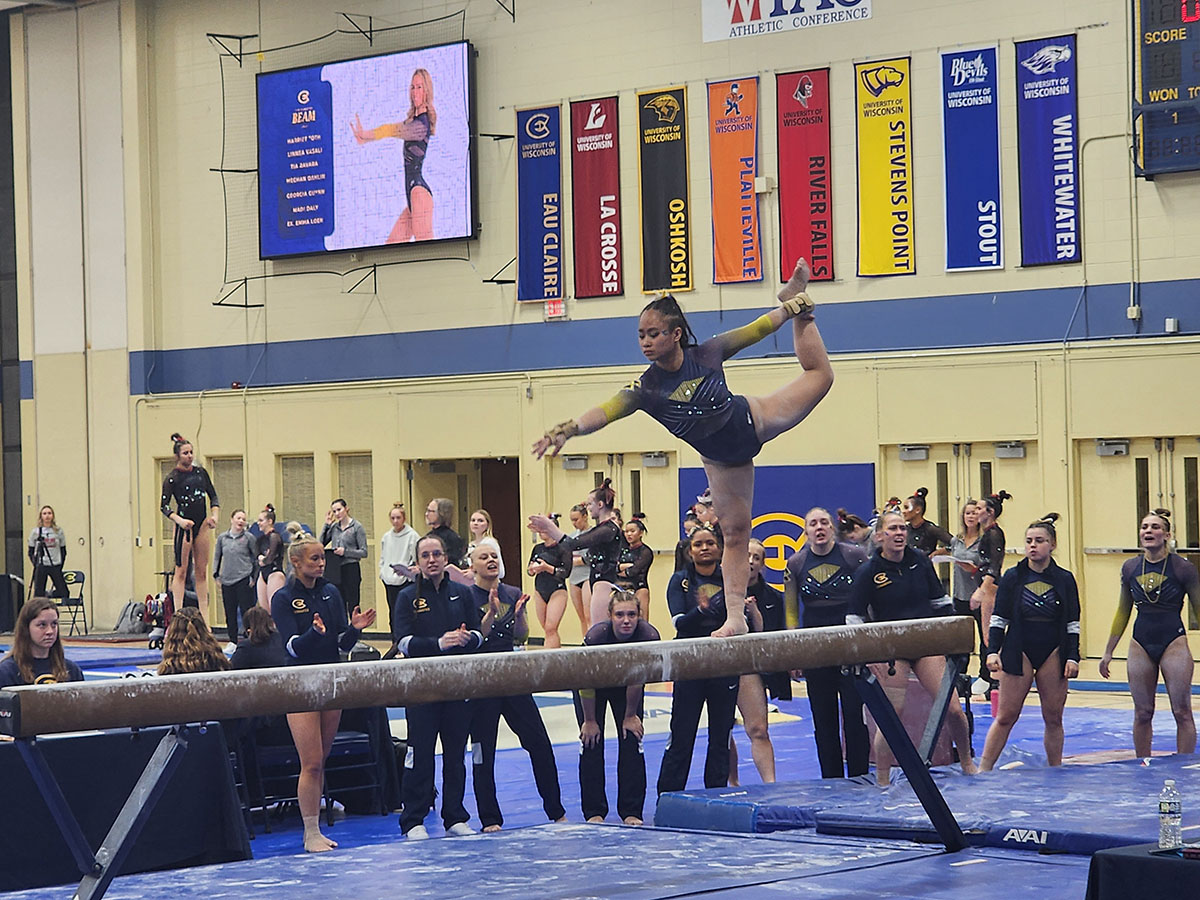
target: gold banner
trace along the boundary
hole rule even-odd
[[[858,196],[858,275],[876,276],[915,274],[915,230],[911,117],[910,58],[900,58],[855,64]]]

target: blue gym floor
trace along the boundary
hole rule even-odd
[[[771,729],[780,786],[762,786],[750,757],[749,742],[739,724],[735,730],[743,788],[704,792],[700,783],[705,740],[699,737],[686,799],[715,793],[724,802],[807,810],[801,829],[760,835],[740,824],[703,823],[695,814],[679,821],[690,829],[584,825],[579,811],[577,734],[567,694],[538,696],[553,739],[569,825],[547,825],[523,750],[502,748],[497,755],[497,782],[506,825],[500,834],[445,838],[436,811],[425,822],[434,840],[412,844],[400,838],[396,814],[343,817],[326,833],[341,845],[335,852],[313,856],[299,853],[301,826],[294,808],[272,816],[270,835],[255,814],[254,861],[117,878],[107,896],[112,898],[267,897],[393,897],[525,896],[664,898],[708,893],[741,898],[795,895],[822,898],[957,898],[1007,885],[1047,900],[1084,896],[1089,848],[1078,842],[1072,855],[1038,855],[1035,843],[996,836],[993,844],[946,855],[935,845],[909,841],[923,815],[902,779],[884,794],[871,783],[820,782],[806,699],[776,703]],[[1124,757],[1127,762],[1052,770],[1045,767],[1039,710],[1027,707],[999,764],[1010,768],[975,780],[941,769],[936,776],[964,826],[979,825],[975,842],[1005,816],[1019,815],[1018,798],[1029,808],[1024,831],[1053,830],[1060,815],[1081,834],[1102,811],[1106,819],[1094,829],[1105,841],[1142,842],[1156,839],[1154,806],[1164,771],[1200,766],[1197,758],[1158,759],[1174,750],[1174,722],[1167,710],[1155,716],[1155,758],[1147,765],[1131,758],[1131,710],[1079,703],[1121,705],[1120,697],[1075,693],[1065,714],[1067,762]],[[645,746],[649,789],[644,819],[655,822],[654,782],[666,743],[669,693],[650,691]],[[144,648],[90,648],[86,656],[73,647],[69,654],[85,663],[89,678],[119,677],[155,662]],[[864,821],[882,820],[881,838],[819,834],[823,805],[839,815],[852,795]],[[974,700],[976,752],[991,721],[988,704]],[[13,893],[8,896],[40,900],[70,896],[69,886]],[[971,799],[972,787],[1007,797],[985,811]],[[610,803],[615,782],[615,752],[607,754]],[[1064,793],[1055,779],[1088,776]],[[1118,810],[1108,804],[1116,784],[1125,783]],[[1186,837],[1200,818],[1185,809]],[[403,731],[402,712],[393,709],[394,730]],[[468,780],[467,808],[476,812]]]

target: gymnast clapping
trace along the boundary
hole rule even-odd
[[[714,637],[746,633],[744,603],[749,576],[748,547],[754,479],[754,458],[766,442],[793,428],[810,413],[831,388],[834,375],[813,315],[814,304],[805,292],[811,269],[802,258],[787,284],[777,294],[782,304],[749,324],[698,343],[675,298],[668,294],[646,305],[639,320],[638,335],[641,350],[651,364],[642,377],[609,400],[573,419],[557,424],[533,445],[534,454],[540,459],[548,450],[555,456],[572,436],[589,434],[641,408],[700,453],[724,534],[723,568],[727,619]],[[736,353],[777,331],[788,319],[792,321],[794,349],[803,371],[801,375],[765,398],[733,395],[726,384],[722,364]]]

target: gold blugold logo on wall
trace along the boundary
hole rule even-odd
[[[784,512],[768,512],[752,519],[752,535],[763,544],[765,551],[765,558],[762,576],[767,583],[781,590],[784,582],[783,576],[788,558],[804,546],[806,540],[804,532],[804,518],[793,514]]]

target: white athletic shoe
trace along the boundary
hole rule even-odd
[[[425,826],[420,823],[409,830],[406,834],[406,838],[409,840],[425,840],[430,838],[429,834]]]
[[[447,834],[453,836],[464,836],[477,834],[477,831],[465,822],[461,822],[451,825],[447,830]]]
[[[984,696],[991,687],[990,682],[982,678],[978,678],[971,684],[972,694],[976,696]]]

